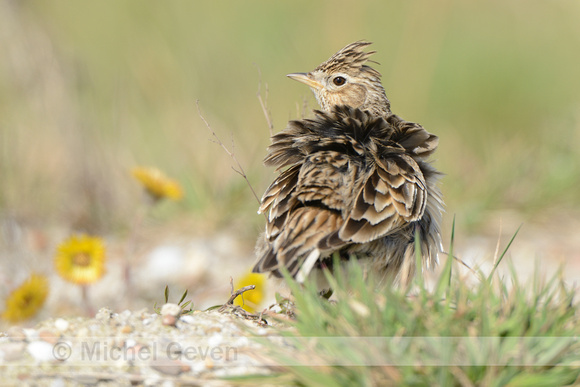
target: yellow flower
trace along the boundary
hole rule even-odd
[[[79,236],[73,236],[58,246],[55,261],[56,269],[60,276],[69,281],[78,284],[89,284],[95,282],[101,278],[105,271],[105,248],[102,239],[84,235]]]
[[[146,191],[155,201],[164,198],[168,198],[174,200],[180,200],[183,196],[183,192],[180,184],[176,181],[167,177],[163,172],[156,168],[138,167],[132,169],[133,176],[142,184]]]
[[[21,285],[10,294],[6,302],[6,309],[1,316],[7,320],[14,323],[28,319],[34,316],[40,309],[43,305],[47,297],[49,290],[49,284],[47,278],[41,275],[33,274]]]
[[[236,282],[236,290],[249,285],[256,285],[255,289],[245,292],[234,300],[234,304],[242,306],[246,310],[253,313],[258,309],[264,297],[265,291],[265,279],[263,274],[253,273],[248,273]]]

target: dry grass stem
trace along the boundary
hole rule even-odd
[[[249,285],[241,288],[233,292],[233,280],[230,276],[230,283],[232,286],[232,293],[229,299],[218,310],[218,312],[223,313],[231,313],[248,320],[256,321],[267,325],[267,323],[262,317],[262,313],[258,314],[254,314],[249,312],[245,310],[241,307],[233,304],[234,300],[245,292],[250,290],[254,290],[256,286],[254,285]]]
[[[453,254],[453,259],[454,259],[460,263],[466,268],[475,276],[479,279],[481,280],[481,279],[478,275],[477,271],[476,271],[472,268],[460,258],[454,255]],[[448,253],[444,252],[442,253],[446,254]]]
[[[226,303],[226,305],[232,305],[234,300],[240,295],[241,295],[245,292],[250,290],[254,290],[255,289],[255,285],[248,285],[237,290],[232,294]]]
[[[502,221],[500,217],[499,227],[498,238],[495,251],[494,254],[493,266],[494,268],[497,264],[499,257],[499,251],[501,238],[502,232]]]
[[[271,112],[268,108],[267,104],[269,92],[268,83],[265,84],[265,99],[262,98],[262,94],[261,89],[262,79],[260,67],[256,64],[254,64],[257,69],[259,78],[258,87],[257,97],[259,101],[267,123],[269,129],[270,137],[273,137],[273,132],[274,126],[272,122],[271,116]]]
[[[232,144],[232,150],[231,152],[219,138],[208,122],[204,117],[201,112],[199,104],[199,100],[197,100],[196,104],[198,111],[200,117],[212,134],[215,139],[216,143],[221,146],[228,155],[237,165],[237,169],[232,166],[233,170],[244,178],[257,201],[260,205],[260,200],[252,186],[244,170],[236,156],[234,152],[234,148]],[[233,139],[232,142],[233,145]]]

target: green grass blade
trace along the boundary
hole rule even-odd
[[[435,293],[437,297],[441,297],[445,291],[447,295],[450,288],[451,282],[452,273],[453,257],[453,250],[455,234],[455,215],[453,219],[451,234],[450,245],[445,266],[438,280],[436,287]]]
[[[515,239],[523,224],[518,227],[518,228],[512,237],[504,250],[500,256],[495,263],[488,277],[488,281],[491,281],[496,270],[499,265],[503,259],[511,245]]]

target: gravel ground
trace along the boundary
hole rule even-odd
[[[91,303],[95,308],[91,314],[82,301],[80,288],[59,278],[52,267],[53,248],[68,234],[65,230],[45,231],[3,224],[3,230],[13,235],[3,247],[0,253],[7,258],[0,261],[0,281],[6,285],[2,289],[2,299],[34,270],[49,276],[51,287],[47,304],[35,319],[20,326],[0,325],[0,384],[45,386],[86,385],[229,385],[221,378],[239,375],[268,373],[277,364],[263,355],[268,344],[287,345],[279,336],[273,336],[270,328],[228,312],[201,311],[213,305],[220,305],[231,295],[230,277],[235,280],[247,272],[254,260],[252,244],[232,230],[210,235],[189,232],[185,235],[172,231],[162,234],[155,230],[145,233],[136,243],[139,248],[128,263],[126,241],[107,240],[108,251],[107,274],[89,290]],[[521,217],[504,212],[490,219],[488,226],[476,236],[466,236],[458,229],[454,253],[471,266],[490,272],[499,238],[499,252],[503,251],[516,229],[524,223],[507,256],[516,269],[521,281],[529,280],[537,265],[540,275],[551,275],[564,264],[563,278],[570,284],[580,283],[580,239],[576,237],[580,226],[580,217],[573,214],[551,217],[533,223],[522,222]],[[152,311],[154,304],[163,303],[163,289],[167,284],[171,289],[169,301],[175,302],[186,288],[190,290],[187,300],[193,300],[195,313],[175,317],[175,307],[166,306],[161,316]],[[265,305],[269,305],[275,291],[280,291],[279,284],[270,280]],[[131,281],[127,282],[123,272],[129,262],[132,272]],[[510,275],[507,262],[497,270],[502,275]],[[257,336],[268,341],[254,340]]]
[[[224,312],[208,311],[176,316],[180,308],[174,304],[165,304],[160,315],[146,310],[133,312],[128,310],[121,313],[113,313],[105,308],[100,309],[94,318],[47,319],[32,330],[14,326],[0,337],[0,378],[3,385],[63,386],[70,385],[164,385],[228,385],[222,378],[252,374],[260,375],[267,374],[274,363],[266,359],[262,354],[265,350],[259,339],[284,345],[280,336],[269,336],[272,330],[256,322],[237,316],[230,307]]]

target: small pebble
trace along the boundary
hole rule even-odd
[[[27,350],[33,358],[39,362],[46,362],[50,361],[55,360],[53,353],[53,345],[44,341],[33,341],[27,345]]]
[[[46,329],[41,329],[38,333],[39,338],[45,342],[49,343],[54,345],[59,340],[60,336],[59,334],[56,334],[51,331]]]
[[[11,340],[16,341],[23,341],[26,339],[26,335],[23,328],[22,328],[18,326],[13,326],[7,329],[7,335]]]
[[[193,316],[188,314],[189,315],[184,315],[180,317],[180,320],[185,323],[190,324],[194,324],[196,320]]]
[[[3,362],[7,362],[12,361],[19,360],[22,356],[26,346],[24,342],[9,342],[4,344],[0,346],[0,364]]]
[[[177,317],[181,314],[181,308],[179,305],[172,303],[167,303],[162,306],[161,311],[161,315],[169,315]]]
[[[106,321],[110,320],[112,316],[112,312],[110,309],[106,308],[101,308],[97,313],[95,316],[95,319],[101,321]]]
[[[178,320],[177,317],[169,315],[166,315],[162,316],[162,324],[166,326],[175,326]]]
[[[38,332],[34,329],[25,328],[23,331],[28,341],[33,341],[38,339]]]
[[[198,361],[194,363],[192,369],[193,372],[198,374],[206,370],[206,365],[204,361]]]
[[[129,319],[131,316],[131,311],[127,309],[120,313],[119,316],[118,316],[121,321],[125,321]]]
[[[121,327],[120,332],[124,334],[131,333],[133,330],[132,326],[128,325],[123,325],[125,326]]]
[[[158,386],[161,380],[161,376],[157,374],[152,374],[154,375],[148,375],[143,381],[143,385],[146,386]]]
[[[59,319],[56,319],[54,324],[56,328],[57,329],[62,332],[66,331],[67,330],[69,326],[69,322],[66,320],[61,318],[57,318]]]
[[[223,341],[223,337],[221,335],[215,334],[210,337],[209,337],[207,342],[209,347],[216,347]]]
[[[179,305],[171,303],[166,303],[161,309],[162,320],[162,324],[168,326],[175,326],[177,322],[178,318],[181,313],[181,308]]]

